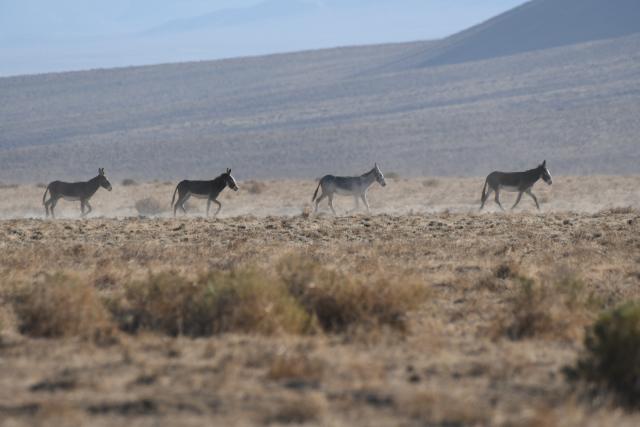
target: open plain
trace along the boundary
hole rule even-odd
[[[92,201],[94,213],[80,221],[78,203],[59,202],[61,220],[44,220],[40,202],[44,189],[31,185],[0,188],[0,272],[0,426],[42,425],[262,425],[295,424],[331,426],[464,425],[638,425],[638,416],[620,409],[604,395],[592,395],[564,375],[583,352],[584,329],[603,311],[640,296],[640,212],[639,177],[554,177],[555,185],[534,188],[543,205],[540,213],[526,197],[515,212],[476,212],[483,179],[455,178],[388,179],[387,188],[373,187],[369,195],[373,214],[347,214],[354,204],[350,198],[335,199],[340,216],[312,215],[310,199],[316,184],[312,181],[241,181],[239,193],[223,192],[221,217],[202,219],[204,201],[192,201],[190,217],[173,219],[168,208],[175,183],[114,184],[113,192],[100,191]],[[225,282],[244,291],[222,295]],[[205,306],[218,313],[212,318],[198,308]],[[513,203],[513,195],[504,194],[503,205]]]

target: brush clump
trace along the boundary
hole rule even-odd
[[[293,334],[342,333],[357,327],[371,329],[385,327],[405,333],[408,328],[408,312],[416,308],[426,297],[423,287],[414,282],[393,283],[382,277],[365,281],[324,268],[315,262],[293,257],[279,263],[276,275],[263,270],[247,267],[228,272],[208,272],[192,280],[175,272],[166,272],[149,276],[146,280],[126,284],[123,296],[108,303],[117,322],[123,330],[134,333],[140,330],[158,331],[170,335],[207,336],[228,332],[270,335],[281,333]]]
[[[227,332],[255,333],[268,335],[280,332],[298,334],[308,332],[312,326],[309,316],[288,293],[283,284],[272,280],[257,270],[246,269],[229,272],[211,272],[201,275],[196,280],[190,280],[175,272],[168,272],[152,275],[145,280],[128,284],[125,291],[124,300],[114,306],[112,311],[122,328],[130,333],[142,329],[156,331],[171,335],[206,336]]]
[[[19,290],[13,301],[13,308],[17,318],[19,331],[24,334],[32,337],[55,338],[79,337],[91,341],[101,342],[112,337],[114,329],[108,312],[94,288],[69,275],[61,274],[46,275],[39,283],[35,283]]]
[[[292,257],[280,263],[278,271],[288,290],[305,309],[310,314],[316,318],[325,332],[344,332],[354,327],[362,327],[374,329],[386,326],[397,331],[406,332],[408,328],[408,312],[414,309],[427,298],[426,289],[416,281],[410,280],[394,282],[383,276],[374,277],[364,280],[322,268],[318,263],[299,257]]]
[[[602,314],[588,330],[584,340],[584,353],[574,368],[568,369],[569,377],[574,380],[580,380],[599,389],[603,388],[611,391],[622,404],[636,409],[640,409],[640,303],[635,302],[625,304],[615,309]]]
[[[498,318],[498,335],[504,335],[513,340],[517,340],[529,338],[545,338],[569,340],[581,339],[585,327],[590,322],[595,308],[598,304],[593,295],[587,291],[583,281],[573,273],[559,273],[558,277],[553,277],[546,280],[537,280],[519,274],[512,278],[515,282],[516,288],[506,300],[506,311]]]

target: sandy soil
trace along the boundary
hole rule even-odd
[[[373,213],[397,215],[446,212],[459,213],[475,213],[478,209],[480,196],[484,182],[484,178],[441,178],[387,179],[388,186],[383,188],[374,183],[369,192],[369,201]],[[640,176],[623,176],[556,177],[551,188],[540,182],[534,189],[544,212],[570,211],[591,213],[615,207],[627,207],[640,208]],[[221,195],[219,199],[224,205],[220,217],[230,217],[252,215],[257,217],[298,215],[311,207],[311,198],[318,182],[311,181],[250,181],[238,183],[242,191],[234,193],[227,189]],[[90,217],[114,217],[121,218],[141,215],[135,203],[151,197],[157,205],[157,213],[143,212],[145,216],[171,217],[171,200],[176,183],[143,183],[125,187],[113,181],[113,192],[100,189],[90,201],[94,209]],[[34,218],[45,217],[42,202],[44,189],[33,185],[24,185],[15,187],[0,188],[0,218]],[[79,202],[60,201],[56,209],[58,217],[77,218],[80,213]],[[348,214],[354,207],[354,201],[348,197],[337,197],[335,203],[336,208],[340,214]],[[206,201],[192,199],[186,204],[193,215],[204,215]],[[526,194],[518,207],[518,211],[536,211],[533,202]],[[515,201],[515,193],[504,193],[501,198],[506,209]],[[494,203],[488,203],[488,211],[498,210]],[[323,212],[328,212],[326,201],[321,206]]]

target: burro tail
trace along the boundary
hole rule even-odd
[[[314,193],[312,198],[312,202],[315,201],[320,187],[321,185],[321,181],[320,181]]]
[[[488,184],[488,180],[485,180],[485,183],[482,191],[481,200],[484,201],[486,197],[486,192]]]
[[[175,198],[178,190],[179,185],[177,185],[175,190],[174,191],[171,203],[172,208],[174,205]]]
[[[49,186],[47,186],[43,195],[42,202],[43,205],[45,205],[45,203],[47,192],[51,191],[49,190]]]

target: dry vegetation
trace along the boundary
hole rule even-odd
[[[536,213],[527,205],[518,213],[476,213],[477,180],[393,180],[385,189],[373,188],[371,198],[374,216],[303,216],[314,182],[267,183],[261,194],[225,193],[222,218],[92,218],[84,220],[4,219],[0,224],[0,425],[276,425],[280,424],[397,426],[448,425],[630,425],[638,425],[640,417],[633,409],[638,394],[636,353],[620,352],[640,336],[638,309],[617,306],[640,298],[640,217],[637,195],[629,190],[638,178],[595,177],[587,179],[588,193],[576,178],[556,178],[558,187],[535,189],[544,203],[544,213]],[[134,202],[149,197],[168,201],[172,185],[142,183],[95,196],[95,214],[136,215]],[[36,201],[6,197],[17,189],[2,189],[4,217],[36,211],[41,190],[30,186]],[[336,200],[341,212],[352,208],[350,198]],[[67,203],[67,217],[77,207]],[[619,365],[634,376],[620,375]]]

